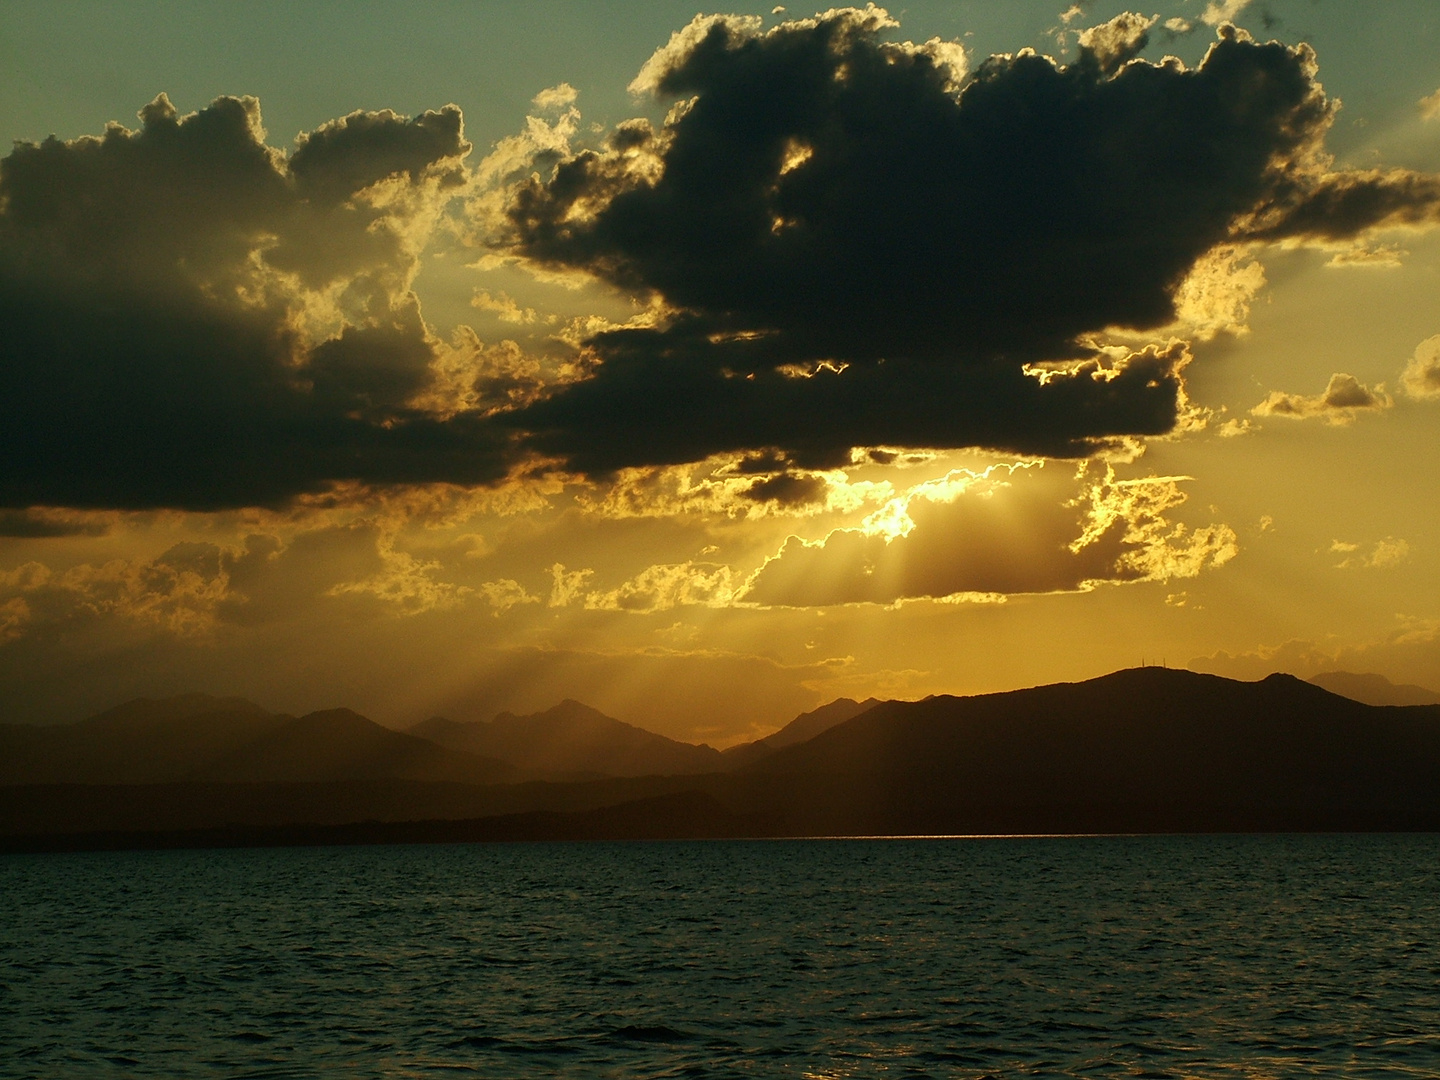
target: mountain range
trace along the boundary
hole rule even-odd
[[[603,776],[633,776],[706,773],[725,769],[722,753],[708,746],[679,742],[614,719],[582,703],[567,699],[549,710],[524,717],[504,712],[491,721],[459,722],[435,716],[410,728],[409,733],[447,748],[509,763],[527,776],[555,779],[591,779]]]
[[[1429,705],[1440,704],[1440,693],[1423,687],[1411,684],[1395,684],[1382,675],[1372,673],[1360,674],[1343,671],[1334,671],[1314,675],[1309,681],[1333,693],[1372,705]]]
[[[842,699],[800,716],[772,736],[722,753],[712,747],[673,740],[612,718],[570,699],[544,712],[523,716],[503,712],[492,721],[458,722],[435,716],[399,733],[346,709],[323,710],[298,717],[272,713],[245,699],[213,697],[196,693],[165,699],[136,699],[72,725],[43,726],[0,724],[0,785],[81,784],[139,785],[173,783],[309,783],[396,780],[489,784],[534,781],[570,782],[618,777],[685,775],[722,772],[808,738],[876,703]]]
[[[388,729],[346,709],[325,710],[300,717],[270,713],[247,700],[191,694],[169,699],[131,701],[76,724],[50,726],[0,725],[0,784],[151,784],[185,782],[260,782],[353,781],[387,778],[486,784],[517,779],[519,770],[500,760],[440,746],[427,739]]]
[[[838,701],[806,714],[767,738],[722,751],[666,739],[569,700],[543,713],[467,723],[432,718],[399,733],[342,708],[297,717],[268,712],[248,701],[197,696],[130,702],[75,725],[45,728],[0,724],[0,846],[17,848],[398,840],[944,834],[948,833],[1440,828],[1440,704],[1370,705],[1282,674],[1251,683],[1171,669],[1141,667],[1082,682],[968,697],[938,696],[915,702]]]

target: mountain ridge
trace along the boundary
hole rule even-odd
[[[1440,704],[1440,692],[1412,684],[1397,684],[1382,675],[1374,673],[1356,673],[1345,671],[1333,671],[1318,674],[1306,680],[1333,693],[1370,705],[1421,705]]]
[[[325,710],[298,717],[268,711],[244,699],[191,694],[171,699],[135,699],[74,724],[43,727],[0,725],[0,784],[90,783],[131,784],[191,782],[360,780],[382,777],[493,783],[516,778],[514,769],[502,762],[439,747],[428,741],[385,728],[347,709]]]
[[[879,699],[871,698],[862,701],[846,698],[839,698],[817,708],[801,714],[789,723],[769,736],[727,748],[722,754],[730,768],[739,767],[764,757],[778,749],[806,741],[840,723],[845,722],[880,703]]]
[[[1084,831],[1096,821],[1139,828],[1149,819],[1236,821],[1328,820],[1362,812],[1440,811],[1440,706],[1365,706],[1283,673],[1250,684],[1176,669],[1139,667],[1087,680],[995,694],[885,703],[800,745],[788,747],[739,771],[769,790],[788,790],[792,823],[810,831],[963,832],[987,822],[1025,823],[1025,831]]]
[[[876,703],[816,733],[720,772],[520,783],[442,784],[371,776],[322,784],[193,782],[177,785],[39,785],[0,787],[0,835],[5,845],[150,844],[142,837],[164,831],[170,843],[201,843],[197,828],[235,828],[226,843],[284,843],[286,836],[329,836],[337,843],[456,839],[575,839],[742,835],[823,836],[1023,833],[1440,829],[1440,705],[1370,706],[1282,673],[1251,683],[1176,669],[1137,667],[1092,679],[982,695]],[[311,725],[370,723],[342,709]],[[869,703],[852,702],[826,714],[831,718]],[[674,811],[671,822],[646,819]]]
[[[436,716],[412,726],[407,731],[443,746],[505,760],[525,775],[584,779],[602,775],[623,776],[694,774],[723,769],[722,754],[708,745],[684,743],[610,717],[574,699],[566,699],[550,709],[522,716],[503,711],[490,721],[458,722]]]

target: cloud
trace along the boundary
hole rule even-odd
[[[463,176],[464,142],[460,111],[452,106],[408,120],[391,112],[354,113],[300,137],[289,157],[267,146],[256,99],[224,97],[185,117],[162,95],[141,111],[138,131],[112,124],[100,137],[18,144],[0,163],[0,457],[0,505],[203,509],[283,503],[343,480],[379,484],[445,480],[475,485],[504,475],[503,441],[472,412],[451,416],[416,403],[435,390],[446,348],[429,334],[410,286],[423,244]],[[471,380],[483,378],[487,358],[477,347],[469,358]]]
[[[0,571],[0,669],[6,720],[20,722],[73,721],[130,697],[193,691],[250,696],[295,713],[343,704],[397,727],[437,713],[459,718],[490,718],[503,708],[522,713],[548,708],[567,695],[681,739],[734,737],[760,722],[769,730],[841,692],[814,688],[831,673],[853,673],[857,666],[825,653],[801,655],[790,662],[721,648],[657,647],[653,621],[578,606],[561,615],[525,598],[538,584],[529,573],[489,572],[464,606],[418,613],[370,594],[328,595],[335,582],[367,580],[385,571],[374,526],[313,529],[284,539],[258,534],[235,546],[199,544],[140,558],[69,569],[32,563]],[[515,647],[515,623],[528,628],[519,637],[534,647]]]
[[[225,544],[191,540],[173,544],[158,555],[112,559],[57,568],[35,560],[0,573],[0,607],[5,622],[0,642],[31,636],[82,638],[97,633],[132,638],[157,633],[177,639],[214,640],[231,631],[284,624],[298,618],[337,620],[352,630],[360,622],[471,609],[503,615],[518,607],[542,604],[542,599],[511,577],[481,575],[468,557],[477,538],[471,535],[444,549],[428,548],[442,559],[404,549],[400,522],[375,515],[357,518],[349,511],[341,523],[327,523],[324,515],[303,515],[281,526],[279,533],[257,532]]]
[[[1259,679],[1274,671],[1286,671],[1304,678],[1325,671],[1381,672],[1393,681],[1433,687],[1440,686],[1440,622],[1399,615],[1394,630],[1372,640],[1344,642],[1334,637],[1318,640],[1295,639],[1279,644],[1233,653],[1222,650],[1208,656],[1192,659],[1187,666],[1191,669],[1239,679]]]
[[[578,96],[578,91],[568,83],[563,82],[553,87],[545,89],[536,94],[533,100],[534,107],[543,111],[557,111],[565,109],[574,104]]]
[[[1146,17],[1127,11],[1107,22],[1082,31],[1077,39],[1081,51],[1092,56],[1102,72],[1112,74],[1142,51],[1149,42],[1148,32],[1158,20],[1158,16]]]
[[[1431,120],[1440,119],[1440,89],[1421,99],[1418,104],[1420,109],[1421,115],[1424,120]]]
[[[1440,214],[1440,176],[1401,169],[1372,169],[1330,173],[1312,169],[1296,175],[1294,184],[1277,185],[1268,200],[1257,208],[1241,234],[1248,239],[1270,241],[1293,239],[1329,244],[1349,240],[1372,228],[1432,227]]]
[[[1078,59],[1066,67],[1032,52],[992,57],[963,79],[939,47],[881,40],[894,21],[875,7],[839,10],[765,29],[759,17],[701,16],[649,59],[632,88],[676,105],[661,126],[639,119],[616,126],[603,145],[547,160],[511,190],[502,250],[544,273],[584,273],[663,306],[670,316],[655,326],[602,331],[583,341],[591,373],[504,418],[532,449],[588,474],[696,461],[715,454],[768,448],[800,468],[835,467],[857,446],[980,447],[1026,454],[1085,456],[1117,438],[1170,432],[1183,410],[1183,347],[1157,343],[1118,359],[1097,349],[1111,329],[1145,335],[1192,314],[1208,334],[1236,324],[1263,276],[1242,251],[1258,242],[1331,243],[1382,225],[1434,223],[1440,180],[1417,172],[1333,172],[1321,147],[1337,106],[1323,94],[1310,47],[1260,43],[1226,25],[1198,68],[1133,60],[1154,20],[1128,14],[1085,32]],[[1038,365],[1050,365],[1057,378],[1034,378]],[[1229,258],[1229,281],[1211,270]]]
[[[1410,553],[1410,546],[1405,540],[1387,537],[1372,545],[1367,552],[1359,544],[1337,540],[1332,542],[1330,553],[1344,556],[1335,566],[1340,569],[1364,568],[1369,569],[1388,569],[1407,561]]]
[[[844,471],[804,472],[787,468],[783,460],[769,454],[746,456],[724,455],[691,465],[623,470],[595,493],[583,491],[576,495],[577,504],[588,512],[606,518],[702,516],[752,520],[775,516],[798,517],[851,512],[894,496],[893,486],[887,481],[851,480]],[[872,450],[880,464],[890,464],[901,460],[897,454]]]
[[[1410,253],[1395,244],[1374,243],[1362,238],[1349,244],[1336,248],[1333,255],[1326,263],[1326,267],[1343,268],[1396,269],[1403,265],[1402,259]]]
[[[1224,23],[1234,21],[1250,4],[1252,0],[1209,0],[1200,18],[1203,23],[1209,26],[1216,27]]]
[[[1293,419],[1322,418],[1331,424],[1340,425],[1351,423],[1359,412],[1384,410],[1392,406],[1394,400],[1384,391],[1383,384],[1369,389],[1348,373],[1333,373],[1324,392],[1313,397],[1274,391],[1251,410],[1252,415],[1285,417]]]
[[[1222,525],[1190,531],[1165,519],[1164,513],[1184,500],[1175,477],[1122,481],[1111,475],[1077,484],[1070,475],[1034,466],[996,467],[979,474],[961,470],[915,488],[867,518],[860,527],[836,529],[817,542],[793,537],[751,577],[737,598],[742,602],[774,606],[821,606],[850,603],[887,604],[910,598],[994,599],[1013,594],[1080,590],[1103,581],[1122,582],[1196,576],[1204,566],[1226,563],[1237,551],[1234,532]]]
[[[474,601],[488,603],[494,614],[499,615],[518,605],[539,603],[542,599],[534,595],[513,579],[498,579],[471,586],[443,580],[437,575],[442,568],[438,561],[419,559],[407,552],[396,549],[382,540],[378,552],[383,567],[377,574],[351,581],[343,581],[331,587],[325,595],[332,597],[370,597],[380,601],[399,615],[411,615],[455,609]]]
[[[517,324],[534,323],[538,317],[536,311],[530,307],[522,309],[512,297],[503,291],[494,296],[486,290],[477,290],[471,302],[474,307],[496,313],[500,321]]]
[[[1433,224],[1440,181],[1424,173],[1332,170],[1321,143],[1333,116],[1308,47],[1257,43],[1226,25],[1198,68],[1137,59],[1154,19],[1126,14],[1083,31],[1077,59],[1065,66],[1029,51],[973,64],[958,42],[891,42],[896,22],[874,5],[778,23],[728,14],[696,18],[647,61],[633,86],[670,108],[665,121],[627,120],[583,150],[574,88],[564,82],[535,96],[536,116],[471,170],[460,110],[353,112],[299,137],[287,153],[268,145],[255,98],[223,97],[185,116],[162,94],[141,110],[138,130],[111,124],[101,136],[18,144],[0,163],[0,508],[114,509],[283,507],[338,491],[422,484],[492,485],[534,469],[597,476],[739,456],[764,457],[773,467],[727,486],[725,498],[776,514],[830,508],[853,450],[982,448],[1023,455],[1084,457],[1172,431],[1186,414],[1187,344],[1168,335],[1237,332],[1264,275],[1250,254],[1262,242],[1345,244],[1379,227]],[[454,227],[471,238],[498,224],[492,256],[554,279],[600,279],[642,302],[630,324],[574,321],[554,339],[563,360],[528,355],[514,341],[487,345],[465,326],[443,341],[430,330],[412,287],[428,244]],[[550,321],[501,292],[477,292],[477,303],[522,326]]]
[[[491,185],[535,164],[557,159],[570,153],[570,143],[578,128],[581,112],[574,106],[579,94],[570,85],[563,83],[542,91],[533,100],[535,111],[526,118],[524,131],[500,140],[477,168],[477,178],[481,184]],[[482,192],[469,206],[471,213],[483,219],[499,211],[499,203]]]
[[[436,562],[419,560],[409,553],[382,544],[379,553],[384,566],[379,573],[357,580],[338,583],[329,589],[327,595],[334,597],[353,596],[371,596],[406,614],[417,614],[429,611],[446,610],[459,606],[477,592],[473,588],[439,580],[433,574],[440,566]],[[499,588],[498,592],[492,589],[487,598],[507,599],[505,586],[499,583],[488,583]]]
[[[1440,398],[1440,334],[1422,341],[1417,347],[1402,374],[1402,384],[1408,396],[1418,399],[1431,399]]]
[[[0,642],[12,641],[39,628],[75,627],[106,620],[118,620],[165,631],[184,638],[208,635],[218,624],[220,607],[228,592],[227,553],[214,544],[187,542],[177,544],[150,560],[112,560],[100,565],[83,564],[58,572],[39,562],[29,562],[0,575]]]
[[[415,185],[433,175],[445,186],[457,186],[465,181],[460,162],[472,147],[463,140],[463,120],[459,108],[451,104],[438,111],[429,111],[412,120],[385,109],[377,112],[358,111],[325,124],[313,132],[300,135],[287,164],[300,196],[318,207],[336,207],[383,180],[403,176]]]
[[[0,537],[17,538],[53,538],[73,536],[101,536],[108,533],[113,523],[109,515],[80,513],[51,508],[36,508],[25,511],[0,510]]]
[[[1248,320],[1251,304],[1266,282],[1264,267],[1236,245],[1218,247],[1199,259],[1176,290],[1174,297],[1177,319],[1187,332],[1202,341],[1209,341],[1221,333],[1242,336],[1248,333]]]
[[[551,568],[552,586],[548,601],[550,607],[566,607],[578,600],[583,600],[585,584],[593,574],[593,569],[587,568],[570,572],[562,563],[555,563]]]
[[[647,613],[668,610],[678,606],[726,607],[734,601],[736,585],[731,568],[726,565],[688,561],[680,564],[651,566],[612,591],[589,593],[585,599],[585,607],[596,610],[613,610]]]

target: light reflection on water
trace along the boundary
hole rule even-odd
[[[0,859],[0,1077],[266,1077],[592,1076],[1331,1077],[1436,1077],[1440,1065],[1440,836],[982,839],[501,845],[8,856]]]

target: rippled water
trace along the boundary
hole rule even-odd
[[[500,845],[14,856],[0,858],[0,1077],[399,1077],[474,1074],[485,1076],[1436,1077],[1440,1067],[1440,837],[1394,836],[1003,839]]]

